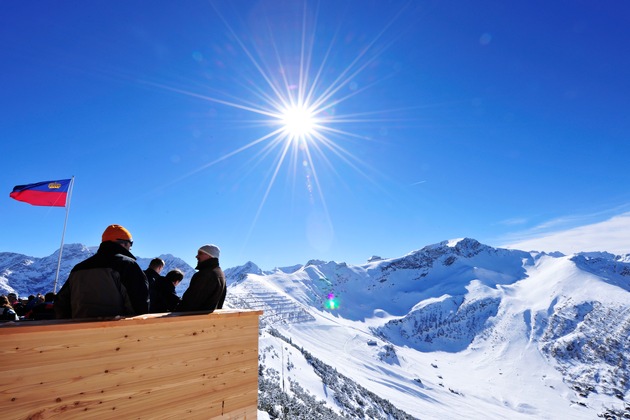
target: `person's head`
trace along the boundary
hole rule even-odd
[[[206,244],[199,248],[196,258],[200,262],[213,258],[219,258],[220,253],[220,249],[215,245],[210,244]]]
[[[149,265],[149,268],[154,270],[155,271],[159,274],[165,266],[165,261],[160,258],[156,258],[152,259]]]
[[[172,282],[174,286],[176,286],[183,280],[184,276],[184,274],[181,270],[177,269],[173,269],[168,272],[165,277],[166,280]]]
[[[9,303],[13,305],[14,304],[18,301],[18,297],[16,293],[10,293],[4,298],[7,298]]]
[[[114,224],[107,227],[102,236],[102,242],[107,242],[109,241],[117,243],[124,247],[128,250],[130,250],[133,244],[132,234],[125,228],[120,225]]]
[[[54,292],[49,292],[45,294],[45,302],[54,302],[56,295]]]
[[[8,297],[4,295],[0,295],[0,307],[3,307],[10,306],[10,303]]]

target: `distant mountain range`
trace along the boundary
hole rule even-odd
[[[307,418],[538,419],[559,419],[630,418],[630,380],[630,255],[612,255],[607,253],[551,254],[492,248],[468,238],[433,244],[398,258],[386,259],[375,257],[362,266],[312,260],[306,264],[264,272],[253,263],[226,269],[229,307],[263,309],[259,347],[259,418]],[[9,253],[0,253],[0,292],[17,291],[22,295],[51,289],[58,254],[40,259]],[[94,251],[81,245],[65,245],[60,279],[65,280],[71,267]],[[194,270],[178,258],[166,254],[167,269],[178,267],[187,272],[187,282]],[[149,261],[139,260],[144,269]]]

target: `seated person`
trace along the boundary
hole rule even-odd
[[[25,318],[32,320],[50,320],[56,318],[54,308],[54,302],[56,294],[52,292],[47,292],[42,302],[37,304],[26,314]]]
[[[18,316],[9,302],[9,298],[4,295],[0,295],[0,322],[15,321],[19,320]]]

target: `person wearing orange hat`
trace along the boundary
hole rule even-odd
[[[57,295],[54,306],[57,319],[127,316],[138,315],[148,313],[149,295],[148,282],[144,272],[137,263],[135,258],[130,252],[133,242],[131,233],[123,226],[114,224],[107,227],[102,235],[102,241],[96,254],[76,265],[72,270],[67,280]]]

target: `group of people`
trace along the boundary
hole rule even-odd
[[[154,258],[150,263],[148,268],[144,272],[149,283],[149,311],[153,313],[170,312],[175,311],[181,301],[175,290],[176,286],[182,281],[184,274],[180,269],[174,269],[168,272],[165,276],[161,276],[165,263],[161,258]]]
[[[101,243],[96,254],[74,266],[67,280],[54,298],[53,310],[57,319],[127,316],[140,315],[150,313],[196,311],[212,311],[222,308],[226,295],[226,283],[224,274],[219,264],[220,249],[214,245],[203,245],[198,249],[196,272],[192,277],[188,288],[180,299],[174,289],[182,281],[184,274],[181,270],[175,269],[168,272],[165,276],[160,276],[165,264],[161,258],[154,258],[145,271],[141,269],[131,251],[133,241],[131,233],[121,225],[110,225],[104,231]]]
[[[40,320],[55,319],[55,313],[53,308],[53,304],[56,293],[49,292],[44,295],[38,293],[37,295],[31,295],[26,299],[18,299],[17,293],[12,293],[0,296],[0,321],[14,321],[23,319],[28,320]]]

